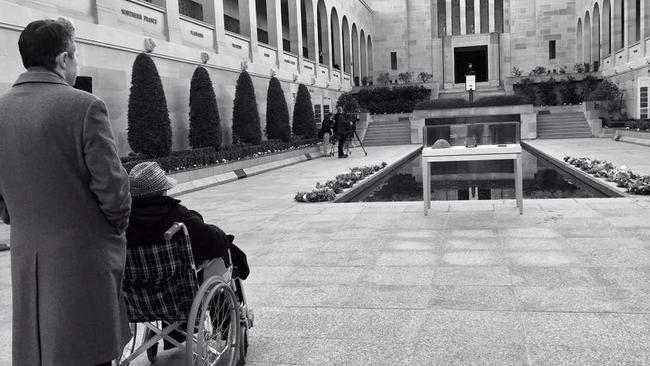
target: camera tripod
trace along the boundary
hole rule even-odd
[[[346,138],[345,149],[347,154],[350,156],[351,152],[350,148],[355,146],[351,146],[353,143],[353,137],[357,137],[356,138],[359,143],[359,145],[362,149],[366,157],[368,155],[366,150],[365,150],[364,146],[357,133],[354,129],[348,136],[348,138]]]

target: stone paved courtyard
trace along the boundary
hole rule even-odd
[[[250,334],[249,365],[565,365],[650,364],[650,201],[641,197],[597,199],[524,200],[525,215],[518,214],[513,200],[434,202],[428,217],[422,215],[422,202],[370,203],[298,203],[292,200],[296,190],[311,190],[316,182],[329,180],[349,167],[395,161],[417,146],[369,147],[367,158],[356,149],[350,159],[321,158],[181,196],[186,205],[199,211],[209,221],[236,235],[235,242],[247,252],[252,273],[245,285],[250,304],[255,309],[256,323]],[[0,261],[0,365],[10,363],[10,299],[9,252],[1,252]],[[609,140],[589,139],[589,148],[597,150],[598,143],[608,146],[608,159],[650,161],[649,148],[616,142],[622,153],[611,149]],[[182,352],[163,351],[155,365],[182,365]],[[581,143],[563,140],[562,155],[587,156]],[[8,230],[0,227],[0,241],[6,239]],[[149,365],[144,356],[133,364]],[[554,155],[553,148],[534,145]]]

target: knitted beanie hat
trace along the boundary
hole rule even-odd
[[[136,197],[141,196],[150,196],[159,194],[172,188],[178,184],[174,178],[167,177],[165,173],[156,162],[142,162],[133,167],[129,174],[129,178],[131,195]]]

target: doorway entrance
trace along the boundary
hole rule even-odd
[[[471,47],[460,47],[454,48],[454,57],[455,83],[464,84],[465,82],[465,73],[468,67],[468,64],[471,63],[476,73],[476,82],[488,82],[488,67],[487,46],[473,46]]]

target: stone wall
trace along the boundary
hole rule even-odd
[[[30,2],[28,8],[20,1],[0,1],[0,85],[0,95],[8,90],[20,73],[24,72],[17,45],[21,29],[32,20],[64,16],[72,18],[76,29],[80,67],[80,76],[92,77],[93,93],[106,102],[109,112],[120,155],[126,155],[130,150],[127,141],[127,109],[131,79],[132,64],[137,54],[143,51],[145,38],[154,37],[150,30],[126,25],[115,27],[95,23],[91,14],[94,10],[82,4],[93,3],[89,0],[57,1],[55,6],[43,1],[43,6],[37,6]],[[201,52],[205,51],[210,55],[210,59],[205,66],[212,80],[217,99],[223,133],[224,145],[231,142],[232,111],[236,81],[242,68],[242,55],[229,51],[215,53],[214,49],[204,48],[196,43],[173,43],[160,38],[154,38],[157,45],[151,54],[161,76],[172,123],[174,151],[190,148],[187,140],[189,124],[189,87],[192,74],[196,66],[201,64]],[[263,48],[253,61],[246,64],[255,88],[262,128],[265,128],[266,95],[270,76],[275,73],[282,85],[291,115],[298,84],[302,83],[308,86],[313,104],[334,106],[340,94],[352,87],[324,76],[314,79],[314,72],[304,69],[300,72],[293,66],[283,62],[279,69],[273,60],[265,60]],[[340,12],[357,11],[359,25],[371,23],[370,12],[358,1],[340,3]],[[157,12],[156,7],[147,7],[137,2],[125,2],[126,6],[140,6],[145,11]],[[234,41],[246,43],[245,39],[230,38]],[[210,31],[210,27],[204,27],[206,38]]]

